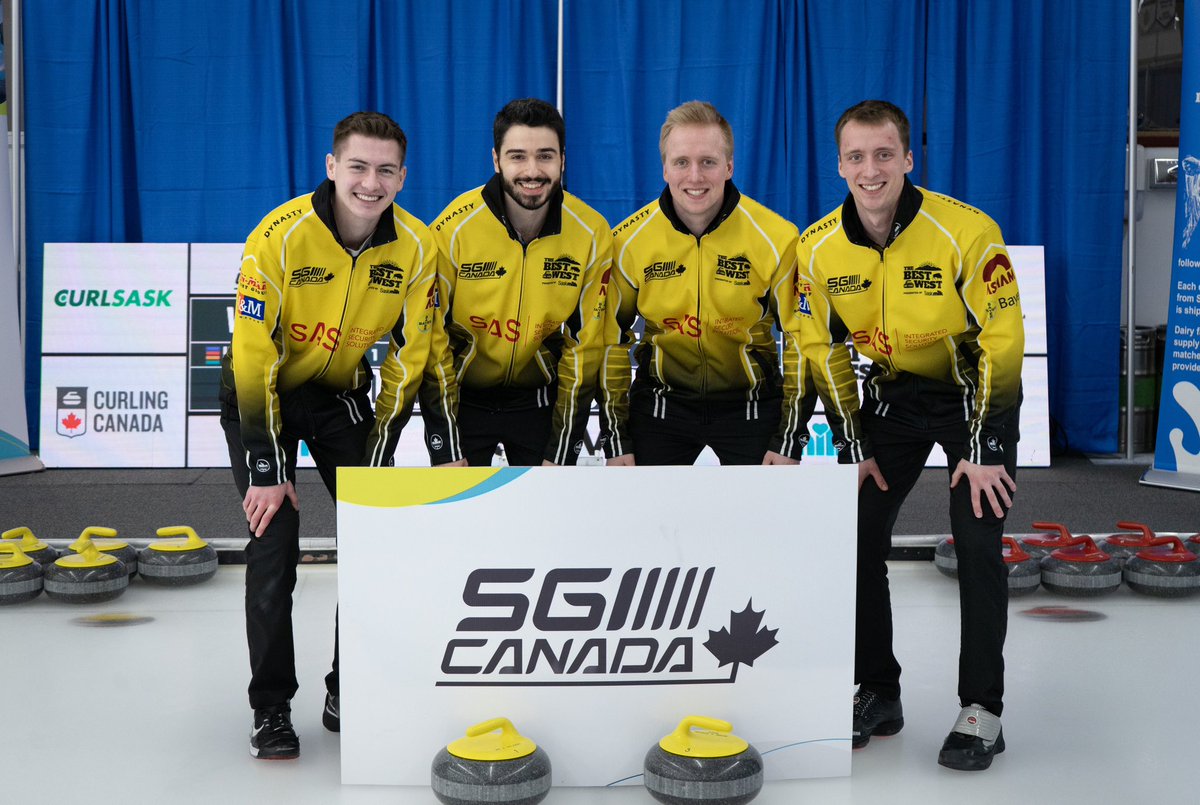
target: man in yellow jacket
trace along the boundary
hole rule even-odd
[[[605,285],[611,262],[611,230],[601,215],[561,187],[565,160],[565,126],[559,111],[544,101],[529,98],[511,101],[495,117],[493,128],[495,174],[487,183],[454,199],[430,227],[439,249],[439,283],[448,347],[439,346],[421,396],[422,410],[440,410],[439,426],[426,421],[426,440],[433,464],[449,463],[464,455],[472,466],[489,466],[501,444],[509,465],[574,465],[584,449],[587,422],[595,393],[602,343]]]
[[[1003,649],[1007,620],[1007,575],[1001,552],[1002,530],[1015,485],[1024,331],[1015,275],[998,226],[985,213],[949,197],[914,186],[906,177],[913,167],[908,120],[901,110],[886,101],[865,101],[844,112],[836,127],[839,171],[850,189],[843,205],[809,227],[799,238],[796,307],[788,335],[800,343],[802,372],[811,370],[823,401],[841,463],[859,464],[857,617],[853,746],[864,746],[872,735],[890,735],[901,730],[900,668],[892,649],[892,624],[886,564],[895,517],[936,443],[945,451],[949,466],[951,527],[957,552],[962,622],[958,695],[962,709],[938,756],[941,765],[962,770],[986,769],[1005,744],[999,721],[1003,706]],[[865,380],[862,404],[846,341],[873,362]]]
[[[312,193],[290,200],[269,213],[246,239],[238,281],[232,345],[223,362],[221,411],[234,476],[252,536],[246,548],[246,618],[251,670],[249,697],[255,715],[250,754],[263,759],[295,758],[300,744],[290,721],[290,701],[297,689],[291,619],[291,600],[299,552],[299,503],[294,484],[298,442],[304,440],[330,493],[335,495],[336,467],[389,464],[402,428],[409,418],[439,321],[436,308],[436,248],[425,225],[393,203],[404,183],[407,140],[401,128],[385,115],[361,111],[336,124],[332,152],[326,158],[327,179]],[[324,725],[333,732],[340,729],[337,645],[328,677]],[[375,377],[365,355],[381,338],[389,341],[374,411],[369,397]]]
[[[791,310],[797,227],[740,192],[733,182],[733,135],[730,125],[711,104],[694,100],[671,110],[660,132],[660,150],[666,187],[660,197],[626,219],[614,231],[614,268],[609,286],[609,322],[602,375],[602,438],[609,465],[692,464],[707,445],[723,464],[796,463],[807,441],[806,426],[816,395],[802,393],[795,358],[783,373],[772,325]],[[640,340],[634,336],[638,318],[645,324]],[[631,350],[638,364],[633,375]]]

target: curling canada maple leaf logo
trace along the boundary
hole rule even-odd
[[[56,433],[69,438],[81,436],[87,432],[86,422],[87,418],[87,387],[57,387],[57,400]]]
[[[777,644],[776,636],[778,629],[759,628],[766,610],[754,612],[751,599],[741,612],[731,612],[729,628],[723,627],[718,631],[709,630],[709,638],[703,645],[718,661],[718,668],[732,663],[730,682],[736,679],[738,664],[753,666],[753,662]]]

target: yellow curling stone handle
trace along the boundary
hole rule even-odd
[[[688,716],[681,721],[675,731],[660,740],[659,745],[663,750],[672,754],[688,757],[713,758],[736,755],[746,750],[750,744],[744,740],[731,734],[732,725],[727,721],[700,716]]]
[[[460,738],[447,746],[447,750],[451,754],[464,759],[478,761],[495,761],[512,760],[531,755],[537,748],[535,743],[521,735],[507,718],[500,717],[483,722],[467,729],[465,738]]]
[[[12,569],[33,564],[34,560],[26,555],[22,550],[19,543],[13,539],[7,542],[0,542],[0,569]],[[6,557],[5,554],[11,554]]]
[[[198,550],[207,547],[208,543],[202,540],[190,526],[168,526],[157,529],[156,534],[161,537],[184,537],[184,539],[170,539],[152,543],[148,546],[151,550],[166,552],[181,552]]]
[[[72,550],[82,554],[84,543],[112,550],[117,550],[126,547],[126,543],[107,539],[98,545],[94,542],[94,538],[116,538],[118,533],[115,529],[97,526],[88,526],[82,532],[79,538],[67,547]]]
[[[36,538],[31,530],[27,527],[19,527],[0,533],[0,539],[8,541],[16,541],[24,552],[45,550],[48,546]]]

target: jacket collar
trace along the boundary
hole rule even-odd
[[[504,225],[511,239],[520,243],[520,238],[507,216],[504,201],[505,194],[502,186],[500,174],[496,172],[482,188],[482,196],[487,207],[499,222]],[[536,237],[540,238],[560,234],[562,229],[562,208],[564,200],[564,192],[560,183],[547,202],[548,213],[541,230]]]
[[[923,196],[919,189],[905,176],[902,190],[897,209],[885,248],[891,244],[914,220],[921,207]],[[842,218],[843,228],[847,238],[853,244],[880,250],[880,248],[867,234],[858,213],[852,194],[848,193],[842,207]]]
[[[338,232],[333,211],[333,201],[335,193],[335,183],[327,178],[316,189],[312,195],[312,205],[315,213],[328,229],[338,243],[344,248],[346,247]],[[368,247],[380,246],[395,241],[397,237],[392,209],[393,205],[389,205],[389,209],[382,214],[369,241]]]
[[[717,229],[732,213],[737,206],[741,198],[740,193],[731,180],[726,180],[724,188],[724,198],[718,213],[699,237],[710,233]],[[680,219],[674,206],[669,186],[663,190],[658,203],[664,214],[677,231],[690,236],[694,236],[688,227]]]

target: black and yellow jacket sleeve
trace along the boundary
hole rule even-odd
[[[285,482],[284,454],[280,444],[280,397],[303,385],[314,384],[343,395],[351,422],[371,417],[371,410],[361,410],[351,392],[371,387],[373,373],[364,355],[383,337],[391,340],[382,368],[378,410],[364,463],[377,465],[389,462],[402,426],[407,422],[429,351],[435,317],[427,307],[435,285],[435,248],[426,226],[396,205],[380,221],[368,247],[353,258],[337,239],[332,209],[333,184],[327,180],[314,193],[286,202],[263,219],[246,241],[238,280],[232,344],[224,362],[223,385],[235,390],[252,485],[272,485]]]
[[[979,464],[1002,464],[1006,450],[1016,450],[1024,341],[1023,322],[1015,274],[998,226],[985,213],[951,198],[915,187],[906,180],[892,235],[886,247],[877,247],[866,235],[850,196],[839,208],[808,228],[799,239],[796,301],[788,335],[797,341],[822,397],[842,463],[857,462],[872,456],[872,447],[861,429],[859,392],[847,342],[873,362],[864,385],[862,407],[883,418],[899,418],[919,409],[922,420],[931,423],[967,422],[968,439],[963,448],[966,459]]]
[[[767,448],[799,459],[815,397],[810,386],[806,393],[795,362],[780,368],[779,349],[771,328],[793,308],[796,226],[741,193],[727,181],[723,206],[707,231],[698,236],[691,233],[674,212],[669,191],[622,222],[614,231],[614,268],[608,291],[609,305],[602,370],[602,439],[608,457],[637,452],[626,426],[631,406],[654,417],[667,418],[675,407],[708,401],[745,403],[746,419],[757,419],[762,406],[783,407],[780,429]],[[644,326],[640,340],[635,338],[635,322],[640,318]],[[631,359],[636,359],[637,371],[634,378]]]
[[[603,217],[576,197],[560,190],[548,203],[550,212],[539,236],[523,245],[506,218],[499,176],[455,199],[430,227],[439,250],[439,293],[444,309],[447,344],[428,371],[421,405],[455,406],[439,384],[452,377],[458,382],[458,401],[505,409],[554,407],[551,432],[543,457],[556,464],[574,464],[582,443],[596,387],[603,342],[605,286],[611,265],[611,230]],[[434,463],[440,463],[439,447],[458,442],[452,427],[431,432],[427,423],[427,440]]]

